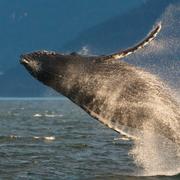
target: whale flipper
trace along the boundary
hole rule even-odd
[[[160,32],[161,28],[161,23],[159,23],[148,35],[146,38],[133,47],[127,49],[113,54],[105,56],[101,56],[97,59],[100,60],[109,61],[123,58],[133,53],[134,53],[138,50],[143,48],[153,40],[157,35]]]

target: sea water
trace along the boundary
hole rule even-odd
[[[106,180],[126,179],[130,180],[139,179],[180,179],[180,175],[172,176],[168,176],[140,177],[138,173],[139,172],[143,171],[142,167],[138,167],[135,163],[133,158],[129,152],[133,146],[133,140],[127,139],[122,137],[117,133],[101,124],[86,114],[85,112],[65,98],[25,98],[21,99],[17,98],[2,98],[0,101],[0,179],[65,179],[72,180],[76,179],[80,180],[91,179]]]

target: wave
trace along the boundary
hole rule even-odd
[[[28,137],[15,135],[8,135],[6,136],[0,136],[0,140],[7,140],[5,141],[12,140],[23,140],[21,139],[25,140],[23,139],[29,140],[27,139],[32,140],[39,140],[52,141],[56,140],[56,137],[54,136],[32,136]]]
[[[32,116],[34,117],[47,117],[51,118],[58,117],[63,117],[63,115],[61,114],[43,114],[37,113]]]

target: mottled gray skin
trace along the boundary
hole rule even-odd
[[[34,77],[46,85],[51,87],[62,94],[67,97],[82,108],[89,114],[114,130],[135,137],[141,137],[147,131],[151,133],[166,137],[171,140],[180,143],[180,109],[178,103],[171,97],[171,93],[159,79],[155,76],[138,68],[119,60],[141,49],[153,40],[161,30],[161,23],[159,23],[149,34],[146,38],[133,47],[127,49],[107,56],[89,57],[85,57],[75,53],[65,55],[53,52],[44,51],[36,52],[30,54],[22,55],[21,62]]]
[[[179,142],[180,122],[180,116],[179,105],[171,96],[169,91],[159,79],[153,75],[139,68],[133,66],[122,61],[115,60],[107,61],[100,57],[85,57],[75,53],[68,55],[64,55],[52,52],[41,51],[25,55],[22,56],[22,63],[34,77],[46,85],[51,87],[65,96],[82,108],[89,114],[103,123],[116,131],[128,133],[125,127],[134,128],[140,132],[144,130],[144,128],[148,126],[149,130],[164,136],[171,140]],[[171,123],[175,123],[176,127]]]

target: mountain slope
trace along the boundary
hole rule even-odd
[[[67,49],[72,51],[76,51],[80,49],[84,46],[89,47],[92,52],[99,54],[108,53],[112,53],[112,51],[116,51],[122,48],[128,47],[137,42],[145,36],[149,31],[168,6],[171,4],[178,2],[178,0],[150,0],[145,3],[139,7],[131,10],[123,15],[117,16],[96,26],[90,28],[82,32],[77,38],[63,46],[63,49],[66,50]]]
[[[93,54],[105,54],[114,52],[120,49],[127,48],[140,40],[147,34],[155,23],[159,20],[163,21],[163,28],[156,41],[152,42],[150,46],[127,58],[125,60],[133,64],[144,67],[160,75],[162,79],[167,80],[173,87],[179,88],[180,82],[180,76],[179,72],[180,62],[178,57],[180,52],[179,41],[180,34],[178,26],[180,21],[179,9],[177,4],[179,0],[150,0],[141,6],[130,11],[123,15],[122,14],[91,28],[84,31],[76,38],[60,48],[64,51],[69,51],[80,50],[83,46],[87,46]],[[26,71],[20,65],[11,69],[3,75],[0,76],[0,81],[1,85],[0,92],[0,96],[38,96],[47,95],[48,88],[45,87],[38,82],[33,80]],[[167,9],[171,3],[175,5]],[[49,45],[53,45],[50,42]]]
[[[14,1],[1,0],[0,5],[0,70],[6,70],[6,69],[16,65],[18,59],[20,54],[25,52],[43,49],[59,50],[62,45],[76,37],[78,33],[89,27],[93,26],[102,22],[120,13],[122,13],[130,9],[135,6],[138,6],[143,0],[133,0],[133,2],[130,0],[125,1],[123,0],[89,0],[52,0],[54,1],[46,0],[12,0]]]

